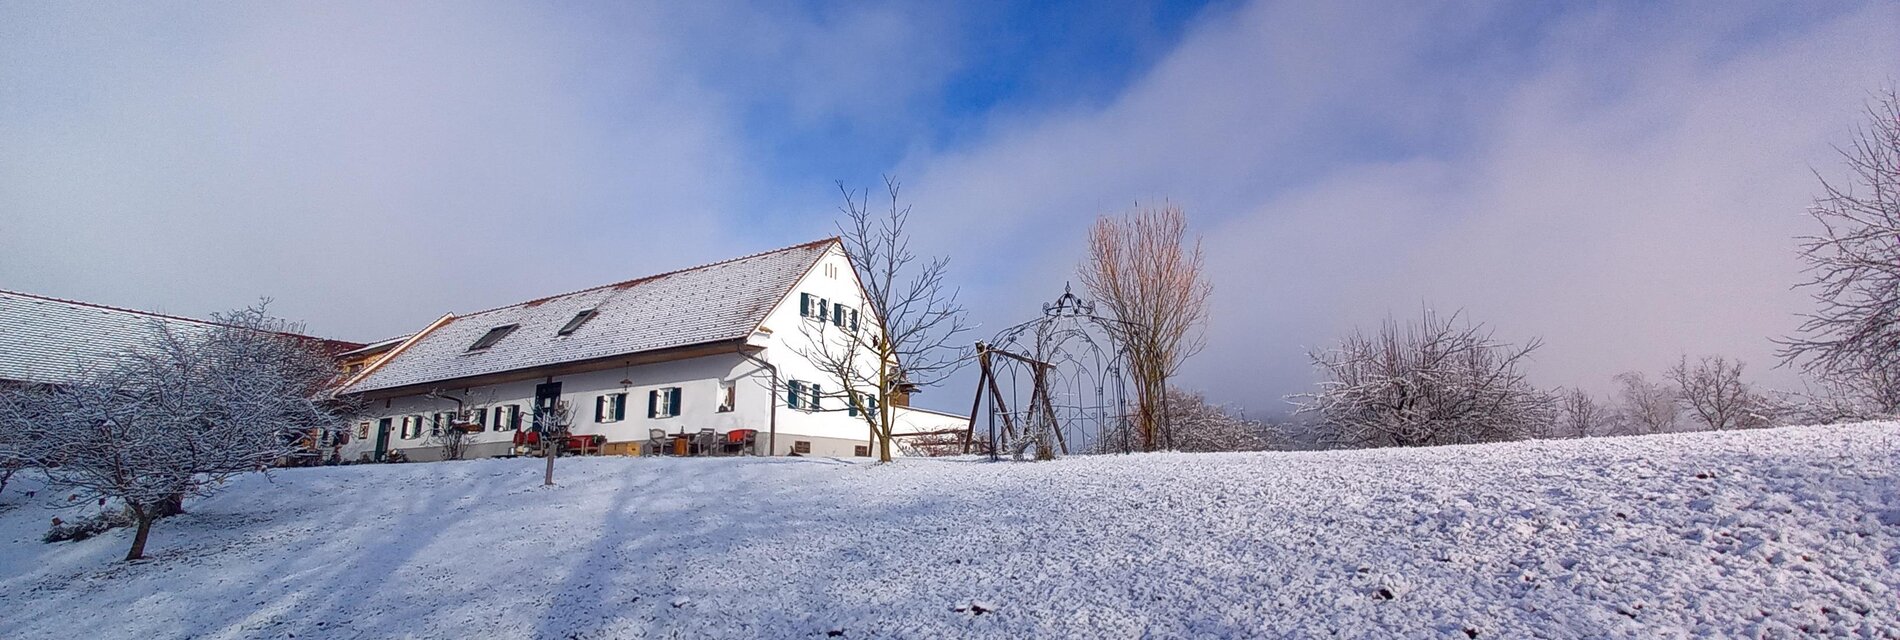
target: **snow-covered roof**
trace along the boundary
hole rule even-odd
[[[58,384],[70,382],[121,353],[146,343],[161,326],[188,333],[202,331],[215,324],[206,321],[10,291],[0,290],[0,380]],[[333,350],[353,348],[358,344],[329,340],[323,340]]]
[[[403,335],[372,342],[355,349],[337,354],[340,359],[368,353],[379,353],[393,348],[412,336],[414,334],[405,334]]]
[[[747,337],[837,240],[829,239],[454,317],[411,340],[346,389],[348,393],[372,391]],[[471,347],[491,331],[513,325],[494,345],[471,351]],[[594,314],[565,336],[559,332],[582,312],[592,309]]]

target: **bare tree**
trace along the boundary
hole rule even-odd
[[[1561,404],[1560,417],[1554,435],[1565,437],[1587,437],[1610,434],[1613,418],[1609,409],[1593,395],[1581,389],[1568,389],[1560,392],[1558,397]]]
[[[1349,446],[1424,446],[1510,440],[1542,432],[1554,419],[1555,401],[1546,393],[1530,385],[1519,367],[1542,343],[1534,339],[1523,346],[1501,342],[1480,325],[1459,321],[1459,313],[1442,319],[1428,309],[1414,322],[1386,321],[1377,335],[1369,336],[1355,330],[1332,349],[1309,354],[1323,376],[1319,392],[1292,396],[1301,413],[1312,414],[1330,442]]]
[[[1844,185],[1821,179],[1823,193],[1807,211],[1822,227],[1816,234],[1799,238],[1800,254],[1810,278],[1800,286],[1809,290],[1818,310],[1806,315],[1795,336],[1780,339],[1783,363],[1798,365],[1803,371],[1820,379],[1836,393],[1853,394],[1853,401],[1879,414],[1900,414],[1900,93],[1889,87],[1867,105],[1869,125],[1857,131],[1853,144],[1841,151],[1852,174]]]
[[[14,390],[6,405],[26,408],[20,416],[8,416],[1,428],[17,430],[37,446],[29,448],[27,461],[45,473],[51,486],[76,490],[78,496],[121,502],[138,526],[127,560],[142,558],[152,523],[189,495],[204,495],[233,475],[264,470],[276,460],[301,452],[308,432],[341,428],[340,407],[327,393],[337,370],[314,341],[292,333],[297,327],[266,315],[263,304],[216,317],[219,324],[197,331],[155,323],[153,340],[126,352],[86,378],[72,384]]]
[[[440,448],[443,460],[463,460],[478,436],[479,431],[472,431],[476,426],[471,422],[472,410],[457,411],[449,424],[432,428],[427,442],[434,444]]]
[[[1120,218],[1101,216],[1091,229],[1089,258],[1078,268],[1078,276],[1097,301],[1107,307],[1120,322],[1111,327],[1130,352],[1131,372],[1138,400],[1136,428],[1144,451],[1171,446],[1165,423],[1167,380],[1176,373],[1183,361],[1204,347],[1203,331],[1212,287],[1204,272],[1199,238],[1188,244],[1186,215],[1180,207],[1168,204],[1160,208],[1139,208]]]
[[[555,459],[569,434],[572,423],[572,405],[566,400],[557,400],[550,403],[539,403],[535,406],[531,425],[540,443],[545,462],[544,486],[554,486]]]
[[[1618,385],[1618,404],[1615,415],[1615,432],[1626,435],[1663,433],[1676,430],[1679,419],[1678,396],[1675,390],[1664,383],[1650,381],[1643,373],[1633,371],[1620,374],[1615,378]]]
[[[868,190],[855,192],[838,183],[843,199],[839,228],[842,245],[865,295],[865,310],[837,305],[830,309],[806,309],[809,321],[800,326],[808,343],[798,350],[800,355],[840,382],[839,388],[811,392],[809,385],[785,391],[806,394],[813,401],[804,410],[847,412],[863,420],[876,446],[879,462],[891,462],[895,437],[893,413],[896,401],[919,389],[938,384],[966,362],[968,349],[957,342],[969,328],[957,291],[947,283],[948,258],[921,259],[911,250],[907,228],[911,208],[901,202],[899,181],[885,177],[887,206],[873,212]]]
[[[1765,427],[1772,425],[1774,409],[1769,399],[1741,378],[1744,366],[1740,360],[1732,361],[1720,356],[1703,356],[1693,364],[1684,356],[1664,374],[1678,388],[1678,401],[1709,430],[1722,430]]]
[[[486,425],[478,423],[474,417],[478,415],[487,416],[486,404],[469,404],[469,398],[459,397],[438,389],[430,392],[427,397],[454,402],[457,408],[450,416],[447,424],[433,424],[426,441],[440,447],[442,460],[461,460],[467,457],[469,450],[479,438],[479,434],[486,429]]]

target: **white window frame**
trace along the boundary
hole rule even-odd
[[[520,404],[508,404],[495,406],[493,431],[513,431],[517,429],[516,423],[520,414]]]
[[[736,384],[732,381],[719,381],[720,401],[716,412],[721,413],[728,413],[736,410]]]
[[[628,394],[624,392],[604,393],[597,402],[597,411],[596,422],[602,424],[619,422],[625,419],[615,416],[624,416],[626,399]]]
[[[679,415],[679,407],[674,404],[675,396],[684,394],[679,387],[663,387],[655,390],[655,407],[653,417],[657,419],[673,418]]]

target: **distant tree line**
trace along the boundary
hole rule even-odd
[[[1302,422],[1296,428],[1318,445],[1355,447],[1436,445],[1538,438],[1652,434],[1696,430],[1724,430],[1873,419],[1900,415],[1900,94],[1889,88],[1869,103],[1868,123],[1842,153],[1850,170],[1847,184],[1822,182],[1823,193],[1809,210],[1819,229],[1797,241],[1809,279],[1800,286],[1809,292],[1816,306],[1792,336],[1777,339],[1784,365],[1797,367],[1814,381],[1800,391],[1767,391],[1745,380],[1743,362],[1718,355],[1682,356],[1655,378],[1635,370],[1615,376],[1613,395],[1603,399],[1582,389],[1539,389],[1528,382],[1521,367],[1542,343],[1513,344],[1494,339],[1492,332],[1456,312],[1442,317],[1428,307],[1418,318],[1403,322],[1388,320],[1372,335],[1353,331],[1334,346],[1308,354],[1321,378],[1317,390],[1290,397]]]

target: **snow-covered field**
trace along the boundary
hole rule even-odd
[[[69,544],[38,541],[53,513],[9,488],[0,523],[0,638],[708,637],[1638,637],[1826,635],[1900,638],[1900,423],[1356,453],[1162,454],[994,464],[965,460],[909,460],[887,467],[823,459],[564,459],[558,489],[541,489],[538,460],[506,460],[292,470],[247,478],[154,529],[152,561],[122,563],[129,531]]]

